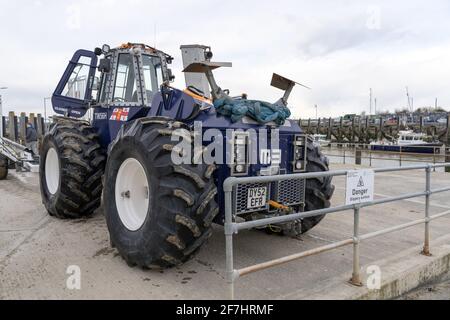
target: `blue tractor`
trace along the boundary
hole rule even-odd
[[[232,64],[212,62],[211,48],[199,45],[181,46],[187,88],[181,91],[169,85],[174,78],[168,66],[173,59],[170,55],[143,44],[128,43],[114,49],[106,45],[93,51],[78,50],[71,59],[52,97],[53,109],[57,114],[40,148],[40,184],[43,203],[50,215],[60,218],[80,218],[90,215],[102,205],[112,244],[129,265],[147,268],[167,268],[182,264],[193,256],[211,235],[213,223],[224,224],[224,208],[223,183],[229,176],[286,175],[286,179],[280,182],[238,185],[233,194],[233,210],[235,219],[251,220],[328,207],[334,190],[330,177],[304,180],[288,178],[291,173],[322,171],[328,170],[328,160],[310,138],[305,135],[297,122],[285,119],[289,114],[286,101],[295,83],[274,73],[272,85],[285,91],[284,97],[274,104],[247,99],[246,94],[231,98],[228,90],[222,90],[216,83],[211,70]],[[282,225],[269,225],[266,230],[281,234],[299,235],[314,227],[323,217],[312,217]],[[208,152],[213,161],[201,161]],[[219,155],[227,159],[220,162]]]

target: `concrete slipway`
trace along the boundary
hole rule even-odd
[[[110,245],[105,221],[100,211],[91,218],[72,221],[61,221],[48,216],[40,200],[37,175],[28,173],[11,173],[8,180],[0,181],[0,299],[221,299],[227,297],[224,276],[225,257],[223,227],[215,226],[213,236],[194,259],[181,267],[164,271],[153,271],[130,268]],[[431,246],[432,258],[419,255],[424,234],[422,225],[366,241],[361,244],[361,262],[365,271],[367,265],[378,265],[382,273],[382,290],[369,290],[365,287],[354,287],[346,282],[350,277],[352,265],[352,250],[351,246],[299,260],[240,279],[236,286],[236,298],[241,299],[354,299],[393,298],[449,270],[450,244],[450,216],[432,222],[431,232],[432,242]],[[351,237],[353,216],[351,211],[329,215],[317,228],[298,239],[270,235],[257,231],[241,232],[235,239],[235,263],[237,268],[313,248]],[[410,200],[361,209],[361,234],[374,231],[423,217],[424,199]],[[385,173],[376,175],[376,197],[397,195],[407,192],[424,191],[424,171],[412,171],[404,173]],[[81,269],[81,290],[70,290],[66,288],[67,268],[71,265],[78,265]],[[432,196],[431,214],[439,213],[450,209],[450,197],[447,193]],[[437,172],[432,174],[432,188],[440,188],[449,185],[450,174]],[[333,205],[342,204],[344,200],[344,177],[334,178],[336,189]],[[333,169],[349,168],[351,166],[334,165]]]

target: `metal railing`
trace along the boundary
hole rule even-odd
[[[450,187],[431,190],[431,169],[441,167],[450,167],[449,163],[400,167],[378,168],[372,170],[376,173],[425,169],[425,191],[384,198],[354,205],[342,205],[334,207],[311,211],[244,222],[234,222],[233,201],[232,203],[234,187],[240,184],[253,183],[257,182],[264,183],[281,181],[287,179],[306,179],[323,177],[344,176],[351,170],[342,170],[293,174],[272,176],[236,177],[229,177],[224,181],[225,204],[225,223],[224,227],[226,248],[226,279],[229,285],[229,298],[234,300],[234,283],[241,277],[257,271],[266,269],[305,257],[353,244],[353,273],[350,281],[353,285],[361,286],[359,245],[362,241],[424,223],[425,227],[424,245],[422,254],[430,256],[430,234],[429,230],[431,221],[450,214],[449,210],[430,216],[430,195],[450,191]],[[347,239],[291,255],[238,269],[234,269],[233,248],[233,235],[242,230],[266,226],[272,224],[278,224],[320,215],[324,215],[353,209],[354,215],[354,233],[352,238]],[[362,235],[359,233],[360,209],[366,207],[414,198],[425,196],[425,213],[424,218]]]

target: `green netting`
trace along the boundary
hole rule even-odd
[[[225,98],[223,99],[218,99],[214,101],[214,105],[218,113],[230,117],[232,122],[237,122],[245,116],[248,116],[262,124],[272,121],[279,125],[284,124],[285,120],[290,117],[291,113],[289,109],[283,105],[254,100],[238,99]]]

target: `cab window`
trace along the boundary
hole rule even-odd
[[[81,57],[78,62],[73,71],[63,90],[62,95],[64,96],[81,100],[84,100],[86,95],[87,85],[90,70],[91,58],[87,57]]]
[[[146,93],[148,102],[151,103],[152,100],[155,93],[158,92],[159,88],[163,81],[161,66],[161,60],[159,57],[147,55],[142,55],[143,63],[143,70],[145,86]]]
[[[113,102],[138,102],[138,96],[136,82],[136,78],[134,69],[133,58],[130,54],[119,54],[118,64],[115,85],[113,97]]]

